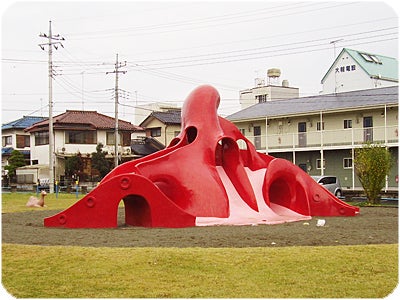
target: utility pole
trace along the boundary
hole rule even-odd
[[[125,74],[127,71],[122,70],[118,70],[122,67],[126,66],[126,62],[122,63],[119,63],[118,58],[118,54],[116,54],[116,60],[115,67],[114,71],[110,72],[106,72],[106,74],[115,73],[115,87],[114,91],[115,95],[115,134],[114,143],[115,141],[114,154],[115,154],[114,161],[115,167],[119,166],[118,165],[118,151],[119,139],[118,126],[119,128],[118,119],[118,103],[119,105],[118,99],[118,95],[119,91],[118,82],[119,78],[118,74],[121,73]]]
[[[66,40],[58,34],[53,36],[51,26],[51,21],[49,21],[49,32],[47,36],[45,33],[39,35],[40,37],[47,38],[49,42],[40,44],[39,45],[42,50],[45,50],[45,46],[48,46],[48,80],[49,88],[48,92],[49,96],[49,173],[50,171],[49,178],[49,185],[50,193],[54,193],[54,144],[53,121],[53,114],[52,85],[53,73],[52,50],[53,46],[57,50],[59,46],[64,47],[60,41]]]

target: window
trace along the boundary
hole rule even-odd
[[[307,164],[305,163],[301,163],[298,165],[300,168],[301,169],[305,172],[307,173]]]
[[[97,132],[95,131],[66,131],[65,134],[65,142],[68,144],[96,144],[97,142]]]
[[[119,145],[126,146],[130,146],[131,140],[131,134],[128,132],[119,132]],[[106,135],[106,144],[109,145],[115,145],[115,133],[113,132],[107,132]]]
[[[372,58],[367,54],[363,53],[360,53],[360,54],[364,59],[365,60],[369,62],[373,62]]]
[[[376,63],[381,64],[381,61],[374,55],[370,55],[371,59]]]
[[[353,163],[352,158],[343,158],[343,168],[346,169],[352,169],[353,167]]]
[[[158,128],[151,128],[150,131],[150,135],[153,137],[160,137],[161,135],[161,127],[156,127]]]
[[[49,144],[49,132],[47,131],[43,132],[36,132],[34,133],[35,139],[35,145],[44,145]]]
[[[378,64],[382,64],[382,63],[376,55],[373,55],[364,53],[360,53],[361,56],[363,57],[365,61]]]
[[[321,159],[317,159],[316,162],[316,169],[321,169]],[[325,170],[325,158],[323,161],[323,167]]]
[[[2,146],[4,147],[8,145],[12,145],[12,136],[3,136],[2,139]]]
[[[267,102],[267,94],[262,94],[264,95],[256,95],[255,97],[258,102],[258,103],[262,103]]]
[[[319,180],[319,183],[323,185],[334,184],[336,184],[336,177],[327,176],[329,177],[324,177],[320,179],[322,180]]]
[[[317,123],[317,131],[321,131],[321,123],[319,120]],[[322,122],[322,130],[324,130],[324,122]]]
[[[254,132],[254,136],[261,136],[261,126],[254,126],[253,130]]]
[[[107,132],[106,135],[106,144],[109,145],[113,145],[115,144],[115,140],[114,136],[115,138],[114,132]]]
[[[120,137],[120,144],[122,141],[122,146],[130,146],[131,142],[131,133],[129,132],[123,132],[121,133],[122,137],[121,139]]]
[[[354,71],[356,70],[356,65],[351,65],[351,70]]]
[[[342,128],[347,129],[353,128],[352,127],[352,120],[344,120],[344,127]]]
[[[239,130],[242,134],[243,135],[245,136],[245,129],[244,128],[240,128]]]
[[[17,148],[22,148],[31,146],[30,145],[30,136],[28,135],[16,135]]]

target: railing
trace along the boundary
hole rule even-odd
[[[267,138],[265,135],[255,136],[246,136],[255,146],[257,150],[265,150],[269,151],[274,150],[280,150],[301,149],[314,148],[324,146],[325,148],[350,147],[361,145],[367,142],[380,143],[388,145],[398,145],[398,127],[396,125],[384,127],[356,128],[336,130],[331,130],[315,131],[296,133],[284,133],[280,134],[268,133]],[[239,146],[242,147],[242,146],[239,142]]]

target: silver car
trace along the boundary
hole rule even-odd
[[[342,195],[342,188],[338,177],[334,176],[311,176],[314,180],[328,190],[337,197],[341,197]]]

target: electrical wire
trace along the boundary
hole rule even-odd
[[[231,25],[246,22],[246,23],[265,20],[267,15],[269,19],[276,18],[280,18],[284,16],[290,16],[307,13],[344,6],[355,4],[357,2],[351,2],[349,3],[344,3],[336,4],[324,7],[320,7],[303,11],[287,12],[291,8],[286,8],[280,9],[286,13],[275,15],[271,15],[270,12],[263,12],[261,17],[256,18],[252,15],[248,19],[241,20],[237,14],[233,16],[229,17],[229,19],[234,19],[234,21],[220,24],[215,24],[216,20],[218,22],[225,21],[227,18],[219,17],[215,17],[210,21],[212,17],[199,19],[197,23],[195,20],[168,23],[152,25],[140,26],[93,32],[69,34],[65,33],[64,35],[69,37],[67,38],[72,40],[85,39],[94,39],[103,38],[111,36],[115,37],[132,36],[166,33],[203,28]],[[324,3],[309,3],[304,6],[309,6],[324,5]],[[185,26],[187,27],[173,29],[174,27],[178,27],[180,26]],[[208,21],[210,24],[200,24]],[[82,35],[84,36],[74,38],[74,36],[79,36]],[[194,25],[198,24],[200,26],[194,27]],[[161,29],[163,31],[153,31]],[[259,12],[263,9],[258,9]],[[270,9],[268,7],[264,10]]]

